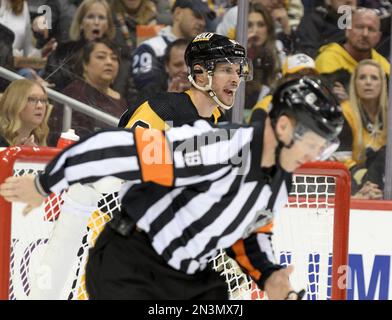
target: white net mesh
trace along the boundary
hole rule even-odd
[[[295,270],[291,280],[295,289],[299,290],[303,288],[307,290],[307,299],[329,299],[331,294],[331,276],[333,225],[333,203],[335,179],[331,177],[313,177],[297,175],[294,181],[294,185],[288,206],[275,218],[274,241],[275,253],[281,264],[294,264]],[[12,208],[11,263],[9,299],[27,299],[30,292],[33,274],[40,286],[50,286],[51,279],[40,261],[51,238],[62,206],[62,195],[57,196],[52,195],[43,206],[26,216],[22,214],[22,204],[14,203]],[[59,295],[60,299],[88,299],[84,282],[84,270],[89,248],[94,244],[98,234],[120,206],[116,192],[109,194],[103,194],[96,208],[90,216],[79,252],[73,257],[72,268],[63,276],[65,285]],[[257,287],[240,269],[236,263],[225,255],[222,249],[220,254],[213,260],[215,269],[225,277],[228,287],[230,299],[265,299],[265,295]],[[37,173],[44,166],[23,162],[17,162],[14,168],[14,175],[21,175],[29,173]]]
[[[304,299],[315,300],[331,298],[331,279],[333,244],[333,217],[335,182],[335,178],[330,177],[295,175],[288,205],[275,217],[273,243],[277,261],[283,265],[293,264],[295,268],[290,280],[295,290],[306,289],[307,294]],[[236,262],[231,259],[221,249],[218,257],[214,259],[214,268],[225,276],[231,299],[267,299],[266,295],[258,289],[256,284],[240,270]]]
[[[45,252],[45,248],[52,236],[63,202],[62,195],[58,195],[52,194],[41,207],[36,209],[27,215],[22,215],[23,205],[19,203],[13,203],[12,210],[12,218],[10,270],[10,282],[9,299],[27,299],[29,294],[33,275],[38,278],[38,282],[41,287],[51,286],[51,279],[46,270],[39,270],[44,268],[40,263]],[[85,287],[84,272],[84,267],[88,254],[88,250],[95,242],[98,235],[112,216],[120,207],[117,191],[109,194],[102,194],[102,198],[98,202],[96,210],[91,213],[85,233],[81,242],[82,244],[77,254],[74,258],[73,268],[69,270],[69,274],[62,275],[66,280],[66,284],[59,297],[62,299],[88,299]],[[16,162],[14,169],[14,175],[18,176],[26,174],[37,174],[45,166],[42,164],[37,164],[21,162]]]

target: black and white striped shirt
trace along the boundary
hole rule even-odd
[[[199,120],[193,124],[171,129],[165,132],[136,128],[134,133],[125,129],[104,131],[97,133],[65,150],[50,163],[38,181],[46,193],[54,192],[58,193],[74,183],[91,183],[107,176],[113,176],[126,180],[121,195],[122,206],[142,230],[147,233],[156,252],[161,255],[171,267],[192,274],[205,268],[207,263],[216,253],[218,248],[227,248],[233,245],[237,240],[246,238],[246,253],[253,268],[263,273],[265,268],[274,264],[269,234],[255,233],[256,229],[271,221],[267,208],[274,212],[285,205],[290,188],[291,174],[280,170],[275,170],[274,174],[268,174],[260,168],[263,139],[264,124],[260,123],[249,126],[226,125],[213,128],[207,121]],[[162,150],[169,151],[170,156],[162,160]]]

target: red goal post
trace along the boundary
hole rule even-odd
[[[332,286],[331,299],[336,300],[345,300],[347,296],[347,291],[346,287],[340,287],[340,278],[342,275],[343,267],[348,266],[349,234],[350,199],[351,197],[351,178],[348,170],[341,162],[313,162],[304,165],[296,171],[296,174],[310,175],[314,174],[332,177],[335,178],[334,216],[333,229],[333,259],[335,260],[332,265]]]
[[[339,284],[342,273],[341,266],[348,266],[348,241],[350,194],[350,175],[344,165],[334,162],[316,162],[305,165],[295,172],[295,178],[303,181],[294,184],[294,188],[300,188],[291,195],[287,206],[291,213],[293,207],[299,208],[300,213],[305,210],[311,210],[310,215],[317,218],[324,216],[319,212],[325,209],[329,211],[328,216],[333,216],[330,234],[326,237],[332,237],[332,248],[326,247],[327,265],[323,267],[321,261],[309,267],[306,261],[295,268],[304,270],[306,280],[312,279],[315,283],[306,284],[308,291],[319,290],[321,278],[325,277],[325,284],[321,286],[329,293],[320,295],[316,292],[312,297],[309,293],[308,299],[326,298],[331,299],[346,299],[346,289]],[[0,299],[14,299],[19,297],[10,295],[11,288],[16,286],[10,282],[11,271],[11,257],[16,254],[11,249],[13,244],[11,240],[12,206],[0,196]],[[34,148],[12,147],[0,152],[0,183],[15,173],[15,163],[21,163],[22,172],[24,167],[23,163],[28,163],[25,169],[33,164],[38,164],[42,166],[55,156],[60,150],[53,148]],[[249,299],[260,298],[260,292],[254,288],[254,284],[243,274],[238,274],[232,271],[233,266],[227,267],[225,261],[223,267],[217,267],[218,271],[225,275],[231,298]],[[318,182],[312,178],[326,177],[334,182]],[[279,247],[282,241],[278,239],[275,243],[278,245],[278,254],[287,249]],[[286,230],[278,231],[285,237],[289,235]],[[306,256],[319,256],[306,251]],[[299,226],[299,233],[305,232],[304,228]],[[230,288],[234,276],[236,285]],[[28,272],[29,268],[24,267],[23,272]],[[318,185],[322,186],[323,192],[319,189]],[[317,272],[313,271],[308,270],[317,268]],[[292,230],[290,224],[287,230]],[[237,280],[243,278],[246,282]],[[305,235],[304,243],[308,240]],[[304,224],[307,219],[304,215]],[[298,220],[296,215],[293,220]],[[21,282],[27,282],[23,278]],[[72,294],[74,299],[76,294]]]
[[[8,300],[9,298],[10,261],[11,251],[11,234],[12,212],[12,204],[4,200],[4,198],[0,196],[0,274],[0,300]],[[38,148],[18,147],[10,147],[1,152],[0,153],[0,184],[4,182],[9,177],[13,175],[14,166],[16,161],[24,161],[34,163],[40,163],[44,164],[48,162],[58,154],[61,150],[56,148],[42,147]]]

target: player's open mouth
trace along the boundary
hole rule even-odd
[[[235,90],[225,89],[224,90],[224,91],[227,95],[232,96],[234,96]]]

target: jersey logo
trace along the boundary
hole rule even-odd
[[[202,163],[200,152],[197,149],[197,151],[186,153],[185,152],[184,158],[185,164],[189,167],[201,165]]]

